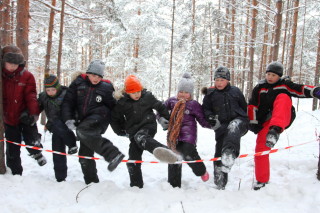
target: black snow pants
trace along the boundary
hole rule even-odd
[[[111,141],[101,136],[106,130],[103,126],[94,119],[87,118],[82,121],[79,125],[76,130],[77,135],[80,141],[79,155],[84,156],[93,157],[95,152],[104,157],[104,158],[108,163],[119,154],[121,153],[117,147],[113,145]],[[80,158],[79,160],[84,176],[85,183],[88,184],[92,182],[96,183],[99,182],[97,173],[96,164],[95,160],[89,159]]]
[[[41,134],[38,133],[37,125],[29,126],[31,125],[22,124],[22,123],[17,126],[13,126],[6,124],[5,125],[5,134],[6,140],[14,142],[21,144],[22,140],[24,141],[26,145],[42,147],[41,143]],[[23,169],[22,165],[21,164],[20,149],[21,147],[17,145],[7,142],[6,145],[6,159],[7,165],[11,170],[13,175],[22,175]],[[28,151],[30,155],[34,155],[40,153],[41,151],[33,149],[27,148],[27,152]]]
[[[176,147],[176,150],[182,155],[183,159],[183,160],[188,161],[199,160],[201,159],[198,153],[195,145],[188,143],[180,141],[179,141]],[[168,167],[168,182],[174,187],[181,187],[182,169],[182,164],[169,164]],[[198,162],[200,163],[188,163],[188,165],[196,176],[201,176],[205,174],[206,170],[206,168],[203,162]]]
[[[167,147],[154,139],[153,138],[156,132],[155,130],[146,128],[144,128],[140,130],[133,136],[130,136],[129,155],[129,160],[142,160],[142,154],[144,150],[146,150],[151,153],[153,153],[154,149],[158,147]],[[141,163],[127,163],[128,173],[129,171],[130,182],[130,186],[132,187],[137,186],[135,187],[143,188],[143,180],[141,168]]]
[[[56,120],[52,122],[52,127],[51,125],[50,130],[52,133],[52,150],[60,152],[66,153],[66,146],[71,147],[77,146],[76,145],[76,138],[74,132],[68,129],[68,127],[60,120]],[[54,154],[53,152],[53,160],[55,176],[58,182],[65,180],[67,176],[67,157],[64,155]]]

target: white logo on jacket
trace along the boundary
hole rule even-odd
[[[100,103],[102,101],[102,97],[99,95],[97,95],[96,98],[96,102]]]

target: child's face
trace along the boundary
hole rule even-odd
[[[266,79],[269,84],[273,84],[279,81],[280,77],[280,76],[276,74],[271,72],[267,72],[266,75]]]
[[[140,99],[141,97],[141,91],[133,93],[127,93],[130,97],[132,99],[136,101]]]
[[[191,94],[187,92],[183,91],[179,91],[178,94],[178,99],[181,100],[181,99],[186,100],[190,100],[191,98]]]
[[[14,72],[16,70],[18,70],[16,69],[20,66],[19,65],[11,63],[5,62],[5,69],[11,72]]]
[[[99,83],[100,83],[100,82],[102,79],[103,78],[98,75],[88,73],[87,75],[90,81],[93,85],[95,85]]]
[[[229,80],[222,78],[216,78],[214,82],[215,88],[219,90],[222,90],[228,85],[229,81]]]
[[[52,87],[48,88],[45,88],[46,93],[47,95],[52,97],[56,95],[57,91],[57,89]]]

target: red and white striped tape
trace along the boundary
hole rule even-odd
[[[239,158],[242,158],[266,155],[271,154],[278,152],[282,150],[286,150],[291,148],[304,145],[309,143],[316,142],[320,142],[320,138],[316,139],[318,140],[314,140],[299,144],[293,146],[289,146],[282,148],[277,149],[273,149],[266,151],[259,152],[250,154],[245,154],[239,155],[238,159]],[[104,160],[103,158],[74,155],[69,154],[61,152],[50,150],[46,150],[42,148],[34,146],[31,146],[10,141],[6,140],[6,142],[7,142],[20,146],[37,150],[41,150],[47,152],[61,155],[70,156],[86,159],[97,160]],[[191,163],[196,163],[210,161],[217,161],[221,160],[221,156],[216,158],[208,159],[203,159],[191,161],[179,161],[174,164]],[[127,163],[163,163],[165,162],[153,161],[152,161],[132,160],[122,160],[122,162]],[[5,140],[0,140],[1,143]]]

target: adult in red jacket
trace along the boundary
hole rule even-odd
[[[42,146],[40,142],[41,138],[36,125],[39,115],[39,106],[37,100],[36,86],[34,77],[30,72],[26,70],[24,63],[24,58],[20,49],[15,46],[7,46],[3,48],[3,67],[2,71],[3,91],[3,107],[4,113],[5,135],[7,140],[19,143],[22,143],[22,137],[26,145],[37,146],[41,147]],[[22,169],[20,154],[20,146],[9,143],[7,143],[6,150],[6,155],[7,165],[11,170],[13,175],[22,175],[23,167]],[[31,156],[36,159],[39,165],[42,166],[46,164],[46,160],[42,154],[41,151],[32,149],[27,149]]]
[[[288,79],[282,78],[283,72],[283,65],[278,62],[272,62],[267,66],[265,79],[259,82],[253,90],[248,106],[248,114],[250,121],[249,129],[256,134],[258,134],[256,142],[256,152],[269,151],[277,142],[282,131],[290,126],[295,117],[295,111],[292,105],[291,97],[304,98],[314,98],[312,97],[320,98],[320,88],[315,86],[303,85],[294,83]],[[257,182],[254,187],[254,190],[258,190],[268,182],[270,177],[270,170],[269,155],[255,156],[255,173]]]

